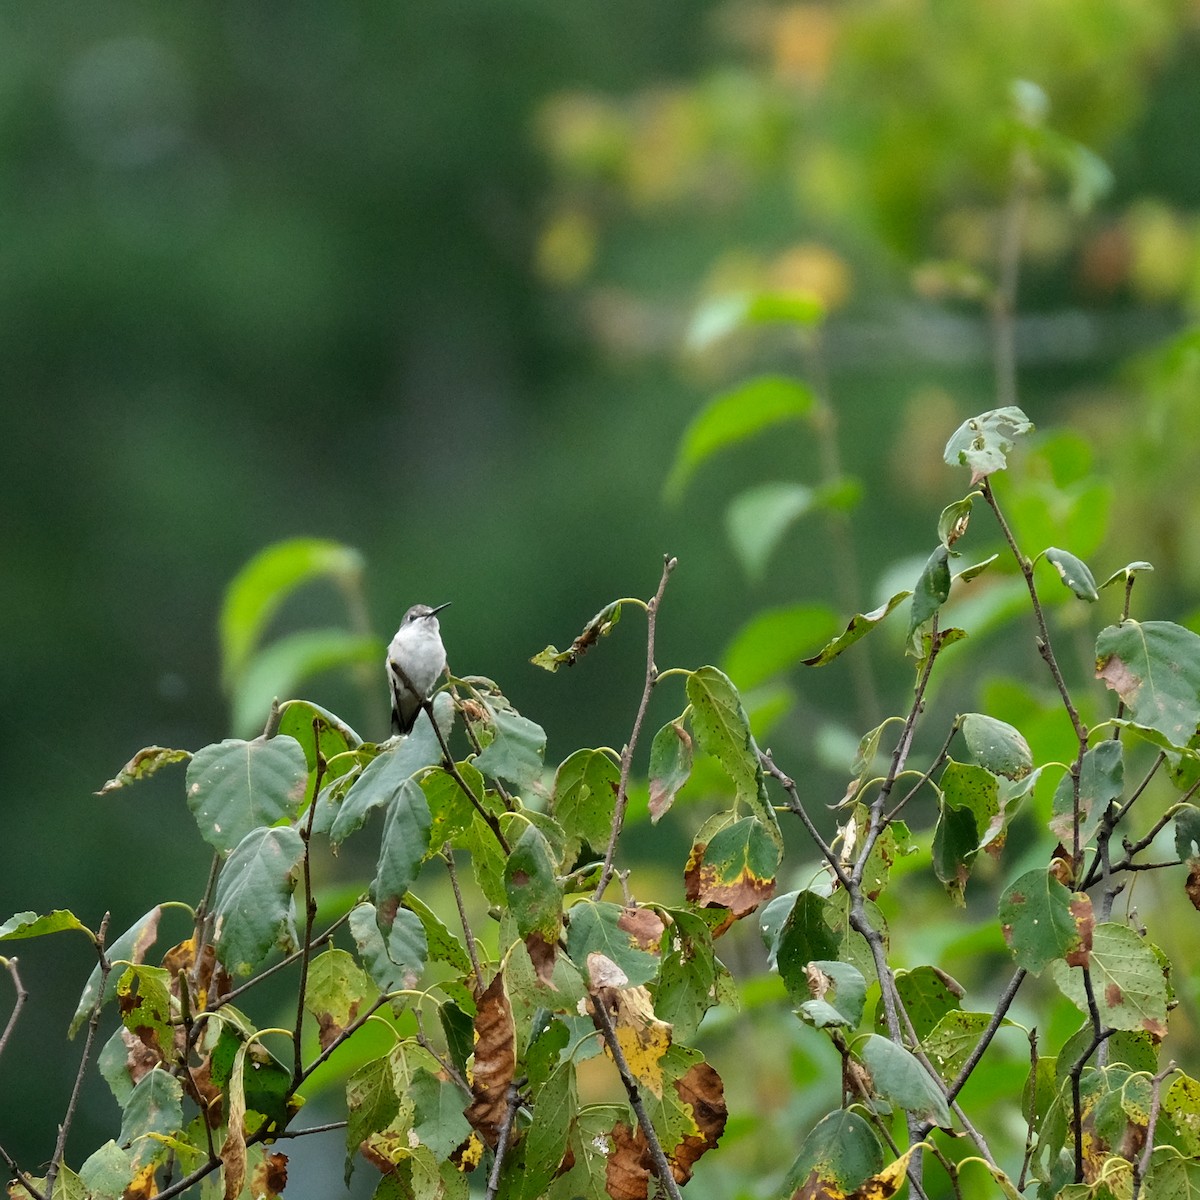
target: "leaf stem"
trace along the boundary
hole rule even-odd
[[[29,994],[20,977],[18,970],[18,959],[15,957],[1,960],[9,974],[13,984],[15,993],[14,1005],[7,1022],[3,1033],[0,1037],[0,1056],[2,1056],[24,1006],[29,998]]]

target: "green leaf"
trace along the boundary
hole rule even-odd
[[[79,1175],[91,1200],[122,1200],[134,1174],[132,1158],[129,1152],[110,1139],[90,1155],[81,1166]]]
[[[1168,988],[1163,966],[1151,945],[1129,927],[1111,921],[1095,925],[1088,960],[1096,1002],[1104,1025],[1123,1030],[1145,1030],[1155,1036],[1165,1036]],[[1052,977],[1062,992],[1086,1014],[1088,1007],[1082,973],[1062,961],[1052,964]]]
[[[579,1107],[574,1063],[568,1059],[557,1066],[533,1098],[533,1121],[526,1135],[524,1168],[516,1195],[522,1200],[541,1200],[548,1185],[558,1172],[567,1148],[569,1132]]]
[[[828,900],[811,890],[802,890],[796,894],[792,907],[779,929],[775,945],[775,964],[793,1002],[799,1006],[811,998],[806,968],[810,962],[838,960],[840,947],[838,937],[833,927],[836,917]]]
[[[948,597],[951,583],[947,548],[940,543],[927,560],[913,592],[908,635],[910,639],[918,629],[931,619]]]
[[[410,893],[404,899],[404,907],[417,916],[425,933],[428,956],[430,960],[448,964],[461,974],[465,975],[471,971],[472,966],[465,946],[427,905],[416,896]],[[411,930],[404,935],[411,938]]]
[[[1077,960],[1086,955],[1091,938],[1092,912],[1090,899],[1083,893],[1072,894],[1047,869],[1034,869],[1024,874],[1005,890],[1000,899],[999,916],[1004,936],[1019,966],[1037,975],[1049,964],[1061,960]]]
[[[973,491],[964,498],[945,507],[939,517],[938,528],[939,541],[948,551],[966,533],[973,507],[973,501],[982,494],[977,491]]]
[[[435,732],[426,715],[422,712],[409,735],[398,741],[394,747],[377,755],[366,767],[347,793],[332,823],[329,837],[335,846],[360,829],[373,809],[390,804],[405,782],[413,776],[441,762],[443,753]],[[435,698],[434,707],[441,728],[443,712],[448,715],[452,704],[448,696],[442,704],[440,695]]]
[[[535,826],[529,825],[513,847],[505,868],[505,886],[510,910],[522,939],[538,933],[548,946],[556,943],[562,922],[562,892],[556,877],[556,864],[547,839]]]
[[[182,1085],[170,1072],[156,1067],[146,1073],[135,1086],[124,1111],[118,1142],[124,1144],[147,1139],[150,1134],[168,1135],[179,1129],[182,1123]],[[149,1141],[149,1154],[145,1142],[133,1149],[135,1160],[148,1161],[153,1157],[154,1141]]]
[[[808,660],[805,656],[834,636],[838,627],[838,616],[829,606],[817,604],[805,604],[763,611],[752,618],[740,629],[725,654],[724,663],[727,673],[743,690],[758,687],[776,675]]]
[[[802,1017],[817,1028],[839,1025],[852,1029],[861,1021],[865,1002],[866,982],[861,973],[852,965],[834,960],[817,960],[807,965],[816,969],[825,979],[817,981],[828,985],[828,990],[820,997],[814,996],[800,1004],[799,1010]]]
[[[1124,752],[1121,742],[1108,738],[1086,751],[1080,764],[1079,785],[1080,845],[1085,846],[1091,841],[1109,803],[1119,798],[1124,790]],[[1071,775],[1067,772],[1060,782],[1053,796],[1053,814],[1048,826],[1064,845],[1071,845],[1073,838],[1074,812],[1074,787]]]
[[[492,829],[477,812],[473,817],[472,823],[464,838],[463,843],[471,858],[472,869],[481,892],[490,904],[502,909],[508,905],[507,896],[504,886],[504,874],[505,858]]]
[[[601,750],[581,749],[569,756],[556,770],[551,799],[551,810],[566,832],[576,852],[568,857],[574,860],[580,843],[585,842],[595,849],[605,849],[609,839],[620,775],[619,769],[608,754]]]
[[[297,880],[297,869],[304,852],[304,844],[298,832],[290,826],[251,830],[234,849],[219,875],[213,904],[214,942],[218,958],[232,975],[249,975],[275,947],[289,952],[296,944],[292,896]]]
[[[112,965],[142,962],[146,952],[156,941],[159,921],[162,914],[162,907],[156,905],[124,933],[106,947],[107,958]],[[102,971],[98,963],[86,983],[69,1027],[69,1036],[73,1038],[78,1030],[88,1018],[98,998]],[[109,1002],[115,995],[121,972],[116,970],[110,970],[102,997],[103,1004]]]
[[[305,1008],[316,1020],[319,1026],[321,1046],[325,1047],[366,1009],[377,994],[375,986],[348,952],[334,948],[325,951],[313,958],[310,964],[304,996]]]
[[[842,1109],[824,1116],[804,1139],[799,1154],[789,1170],[782,1188],[776,1194],[779,1198],[796,1196],[806,1198],[845,1196],[857,1190],[865,1181],[879,1172],[884,1166],[883,1149],[875,1133],[865,1119],[850,1110]]]
[[[428,959],[428,944],[424,928],[418,916],[407,908],[397,910],[386,937],[381,932],[374,904],[363,902],[351,911],[349,927],[364,966],[376,986],[386,994],[415,989]]]
[[[229,740],[202,748],[192,758],[187,771],[187,803],[206,842],[219,852],[231,851],[252,831],[295,817],[304,801],[309,771],[303,749],[292,737],[279,736],[248,741]]]
[[[907,970],[897,970],[895,981],[900,998],[910,1018],[919,1041],[923,1041],[947,1014],[961,1009],[962,988],[952,979],[936,967],[926,965]],[[881,998],[876,1004],[875,1017],[875,1030],[883,1035],[887,1033],[886,1012]]]
[[[534,722],[516,713],[499,709],[492,709],[491,716],[495,737],[474,760],[476,768],[485,775],[510,782],[520,789],[527,789],[541,780],[546,739],[545,730]]]
[[[1016,781],[1023,778],[1032,770],[1033,760],[1029,745],[1019,731],[1007,723],[979,713],[968,713],[961,720],[961,730],[968,748],[976,761],[990,772]]]
[[[655,1014],[673,1027],[673,1035],[676,1040],[687,1041],[694,1035],[704,1014],[716,1001],[714,990],[720,967],[714,955],[711,932],[705,922],[695,914],[681,909],[670,909],[667,914],[671,918],[666,937],[666,946],[657,980],[651,986]]]
[[[1200,635],[1171,622],[1162,621],[1140,622],[1128,619],[1100,631],[1096,645],[1096,675],[1121,698],[1136,722],[1161,732],[1175,748],[1185,748],[1200,724]]]
[[[138,751],[120,770],[116,776],[108,780],[95,794],[102,796],[151,776],[164,766],[185,760],[191,757],[190,751],[151,746]]]
[[[49,913],[40,915],[31,911],[16,914],[0,925],[0,941],[26,939],[69,930],[77,930],[86,934],[94,942],[97,936],[84,925],[68,910],[54,910]]]
[[[778,425],[804,420],[810,416],[814,407],[814,399],[808,387],[792,379],[781,376],[762,376],[712,400],[693,420],[684,434],[664,489],[667,500],[673,503],[679,500],[696,469],[717,452]]]
[[[419,785],[411,778],[402,782],[387,809],[376,872],[370,888],[370,897],[376,906],[381,933],[387,937],[396,913],[405,894],[416,881],[421,865],[429,850],[431,819],[424,793]]]
[[[1152,564],[1141,560],[1132,562],[1112,573],[1104,582],[1099,585],[1100,589],[1106,588],[1118,581],[1126,583],[1140,572],[1153,572],[1154,568]]]
[[[1184,1157],[1174,1146],[1155,1146],[1151,1155],[1149,1168],[1143,1180],[1142,1195],[1155,1200],[1193,1200],[1200,1195],[1200,1162],[1194,1157]]]
[[[963,1067],[991,1022],[992,1014],[960,1011],[956,1004],[945,1012],[934,1027],[921,1038],[921,1048],[944,1080],[951,1083]]]
[[[349,1185],[355,1156],[361,1144],[370,1134],[379,1132],[386,1128],[400,1112],[400,1100],[395,1091],[390,1063],[386,1056],[368,1062],[352,1074],[346,1084],[346,1105],[347,1113],[345,1183]]]
[[[721,829],[706,842],[698,839],[694,844],[685,869],[686,898],[702,907],[728,908],[739,919],[773,897],[781,853],[772,831],[755,816],[737,820]]]
[[[1055,567],[1064,585],[1070,589],[1077,598],[1090,602],[1098,601],[1099,596],[1095,580],[1088,566],[1075,556],[1056,547],[1050,547],[1044,553],[1045,558]]]
[[[782,839],[776,815],[768,797],[763,773],[744,708],[737,690],[727,676],[714,667],[705,666],[688,675],[686,690],[692,709],[692,726],[701,747],[706,753],[716,758],[735,785],[738,803],[746,805],[760,820],[778,848],[782,850]]]
[[[327,764],[325,781],[343,774],[339,763],[331,761],[362,745],[362,740],[354,730],[333,713],[311,702],[299,700],[288,700],[281,706],[278,729],[279,734],[293,737],[304,749],[309,772],[315,771],[317,763],[316,754],[318,747]]]
[[[940,1086],[911,1053],[888,1039],[877,1034],[870,1034],[857,1055],[870,1072],[875,1092],[888,1101],[943,1128],[951,1127],[952,1120],[944,1094]]]
[[[1014,406],[1008,406],[983,413],[964,422],[949,439],[944,452],[944,460],[948,465],[968,465],[972,471],[972,485],[1007,466],[1007,454],[1013,447],[1015,439],[1032,431],[1034,426],[1020,409]]]
[[[472,801],[456,779],[447,770],[429,771],[421,780],[421,786],[426,798],[431,818],[429,841],[431,852],[436,852],[447,842],[453,842],[470,828],[475,811]],[[485,791],[485,783],[482,776],[470,762],[456,763],[458,774],[476,797],[482,798]]]
[[[382,661],[385,647],[378,638],[334,628],[301,631],[278,638],[247,660],[230,686],[233,730],[246,733],[262,727],[274,699],[294,693],[302,683],[324,672],[365,663],[374,664]]]
[[[652,741],[649,771],[649,811],[652,824],[656,823],[671,807],[677,794],[690,778],[693,760],[693,743],[690,735],[677,720],[662,726]]]
[[[768,482],[748,489],[736,497],[728,506],[725,520],[727,534],[748,578],[758,583],[763,579],[768,562],[790,526],[814,508],[819,494],[805,485],[783,482]]]
[[[646,910],[624,908],[611,902],[583,900],[573,905],[568,912],[567,952],[573,962],[586,974],[589,954],[598,953],[615,962],[628,978],[630,985],[646,984],[655,976],[659,964],[657,939],[649,942],[636,914]]]
[[[899,604],[913,594],[909,591],[902,591],[895,594],[881,606],[865,614],[857,614],[851,619],[843,633],[825,645],[818,654],[801,660],[803,665],[814,667],[827,665],[873,629],[893,611]]]
[[[171,975],[164,969],[142,964],[130,967],[120,974],[117,990],[117,998],[122,1024],[149,1049],[156,1054],[169,1066],[176,1061],[175,1028],[172,1022]]]
[[[414,1107],[412,1130],[422,1145],[426,1147],[440,1160],[447,1160],[458,1147],[467,1141],[471,1134],[471,1126],[463,1114],[463,1096],[457,1085],[448,1080],[439,1079],[427,1070],[414,1070],[405,1097]]]
[[[329,540],[298,538],[277,543],[264,549],[239,572],[227,589],[219,623],[223,683],[229,690],[240,674],[269,622],[287,597],[300,586],[319,578],[328,578],[346,588],[358,589],[364,562],[357,551]]]

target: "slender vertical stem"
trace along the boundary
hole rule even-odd
[[[18,971],[18,958],[3,960],[6,968],[12,980],[15,992],[14,1006],[11,1012],[3,1033],[0,1037],[0,1055],[2,1055],[20,1016],[22,1010],[29,998],[29,993],[23,984]]]
[[[303,842],[303,881],[305,901],[305,924],[302,944],[294,1038],[293,1088],[298,1086],[304,1075],[302,1051],[302,1035],[304,1020],[308,972],[313,944],[313,933],[317,909],[312,883],[311,864],[311,841],[318,796],[326,766],[326,760],[320,749],[318,718],[313,719],[314,742],[316,746],[316,764],[314,772],[312,793],[301,835]]]
[[[100,975],[97,993],[88,1024],[88,1030],[67,1109],[61,1122],[55,1147],[46,1176],[44,1192],[47,1197],[53,1196],[55,1181],[63,1159],[67,1139],[76,1111],[84,1077],[90,1060],[104,1001],[104,994],[111,967],[106,951],[106,936],[111,914],[106,912],[98,929],[95,947],[99,959]]]
[[[594,893],[595,901],[601,899],[613,875],[616,848],[623,825],[628,802],[628,790],[634,754],[651,695],[657,681],[658,671],[655,661],[655,646],[657,614],[670,576],[677,564],[676,559],[666,554],[658,588],[655,594],[647,603],[647,646],[645,682],[630,737],[621,753],[620,776],[609,840],[599,880]]]

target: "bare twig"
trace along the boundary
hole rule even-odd
[[[45,1180],[45,1195],[52,1196],[54,1192],[54,1184],[63,1159],[67,1139],[76,1111],[84,1077],[90,1060],[104,1001],[104,994],[111,967],[106,951],[106,936],[111,914],[105,912],[96,936],[95,949],[99,960],[100,976],[96,997],[88,1023],[88,1029],[67,1108],[59,1128],[58,1137]]]
[[[451,845],[447,842],[443,847],[442,854],[446,863],[464,935],[464,939],[474,974],[476,992],[483,987],[483,978],[475,942],[469,922],[459,882]]]
[[[2,1035],[0,1035],[0,1055],[2,1055],[19,1018],[21,1011],[29,998],[29,993],[23,984],[18,971],[18,959],[14,958],[2,960],[13,982],[15,994],[14,1005]]]
[[[508,1087],[505,1112],[498,1131],[498,1138],[492,1165],[486,1185],[485,1200],[494,1200],[499,1190],[500,1176],[509,1145],[514,1117],[520,1102],[520,1096],[517,1087],[511,1083]]]
[[[595,992],[590,992],[589,996],[594,1017],[611,1056],[616,1066],[630,1103],[646,1141],[659,1183],[664,1194],[674,1200],[682,1200],[678,1185],[644,1103],[641,1098],[637,1082],[630,1069],[622,1049],[613,1024],[602,997]]]
[[[311,841],[318,796],[327,761],[321,752],[318,725],[319,718],[314,718],[313,729],[316,748],[316,764],[313,779],[313,786],[306,820],[301,831],[303,843],[303,880],[305,903],[305,922],[301,953],[294,1037],[293,1089],[297,1086],[304,1074],[302,1040],[309,965],[311,960],[317,905],[312,885],[311,864]]]
[[[655,644],[657,613],[669,578],[678,561],[667,554],[664,558],[664,565],[658,588],[652,599],[647,602],[647,645],[645,682],[630,737],[621,754],[620,777],[612,821],[610,836],[599,880],[594,893],[595,901],[601,899],[613,875],[613,865],[616,848],[623,826],[628,800],[628,790],[634,753],[651,695],[657,681],[658,671],[655,661]]]
[[[1176,1062],[1171,1061],[1151,1079],[1151,1101],[1145,1136],[1145,1142],[1138,1160],[1134,1163],[1132,1173],[1132,1200],[1138,1200],[1144,1178],[1149,1168],[1151,1158],[1155,1145],[1156,1126],[1161,1112],[1161,1088],[1167,1077],[1177,1070]]]

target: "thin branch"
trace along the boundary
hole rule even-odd
[[[1021,1170],[1016,1185],[1018,1191],[1023,1191],[1035,1148],[1035,1128],[1037,1120],[1037,1073],[1039,1060],[1037,1039],[1038,1038],[1036,1026],[1029,1030],[1028,1037],[1030,1049],[1030,1085],[1031,1089],[1029,1111]]]
[[[628,790],[634,754],[649,701],[658,678],[658,670],[654,660],[657,614],[670,576],[677,564],[676,558],[665,555],[663,569],[658,588],[653,598],[647,602],[647,645],[645,683],[630,737],[621,754],[620,779],[615,803],[610,836],[599,880],[593,896],[597,902],[601,899],[613,875],[613,864],[618,840],[622,830],[628,802]]]
[[[289,1129],[276,1131],[271,1135],[273,1140],[279,1140],[299,1138],[343,1129],[347,1127],[348,1121],[342,1120],[316,1126],[293,1130]]]
[[[659,1183],[664,1193],[673,1200],[682,1200],[677,1182],[639,1091],[638,1085],[628,1065],[609,1013],[601,997],[595,992],[590,992],[589,997],[594,1017],[611,1056],[616,1066],[630,1103],[646,1141]]]
[[[55,1180],[64,1157],[67,1138],[74,1118],[84,1077],[89,1064],[103,1006],[105,989],[111,969],[111,963],[106,952],[106,936],[111,914],[106,912],[100,924],[95,943],[95,947],[99,962],[100,976],[96,998],[90,1015],[86,1037],[70,1098],[63,1120],[59,1127],[58,1137],[45,1180],[45,1196],[53,1196]]]
[[[468,919],[450,843],[446,843],[443,847],[442,854],[445,859],[464,935],[464,939],[474,974],[476,992],[483,987],[483,978],[475,942]]]
[[[4,1147],[0,1145],[0,1158],[5,1164],[14,1178],[29,1194],[35,1200],[47,1200],[42,1192],[27,1173],[22,1170]]]
[[[949,755],[949,748],[960,727],[957,719],[952,725],[943,745],[937,755],[911,788],[886,815],[883,822],[885,826],[891,823],[898,814],[915,796],[922,787],[931,780],[933,773],[945,762]]]
[[[1171,1061],[1151,1079],[1151,1101],[1143,1149],[1141,1154],[1133,1166],[1132,1177],[1133,1184],[1132,1200],[1138,1200],[1144,1178],[1149,1168],[1152,1153],[1155,1148],[1156,1128],[1161,1109],[1161,1087],[1166,1078],[1177,1070],[1176,1062]]]
[[[510,1082],[508,1088],[505,1113],[498,1131],[498,1139],[491,1168],[486,1185],[485,1200],[495,1200],[500,1184],[500,1175],[509,1145],[514,1118],[520,1103],[520,1096],[517,1087]]]
[[[320,1052],[316,1058],[302,1071],[299,1079],[293,1084],[291,1094],[319,1067],[330,1058],[339,1047],[365,1025],[370,1018],[390,999],[385,994],[378,998],[368,1009],[342,1030],[332,1042]]]
[[[0,1037],[0,1055],[2,1055],[20,1016],[21,1011],[29,998],[29,993],[23,984],[18,971],[18,959],[14,957],[3,962],[12,980],[15,993],[14,1007],[11,1012],[3,1033]]]
[[[764,770],[778,781],[788,797],[788,809],[799,817],[810,837],[817,846],[841,885],[849,892],[851,888],[851,880],[842,863],[840,858],[819,832],[800,800],[795,782],[779,768],[774,761],[770,750],[765,751],[759,750],[759,760]]]
[[[303,882],[305,902],[305,924],[301,952],[294,1039],[293,1089],[297,1086],[304,1074],[302,1040],[309,966],[313,945],[313,930],[318,909],[312,885],[311,866],[311,842],[318,797],[326,766],[326,760],[320,749],[318,719],[314,718],[313,724],[316,749],[316,764],[313,779],[312,793],[305,823],[301,832],[303,843]]]
[[[508,856],[511,852],[509,845],[501,829],[498,818],[486,808],[481,799],[476,796],[459,771],[447,742],[435,718],[431,700],[426,698],[422,706],[438,741],[443,754],[443,769],[450,775],[491,830],[504,854]],[[415,692],[404,673],[397,665],[393,667],[407,685]],[[506,794],[502,792],[505,797],[507,807],[513,808]]]
[[[956,1097],[967,1081],[998,1031],[1001,1027],[1007,1013],[1027,975],[1025,968],[1019,968],[1014,974],[999,1001],[986,1028],[949,1088],[948,1098]]]

